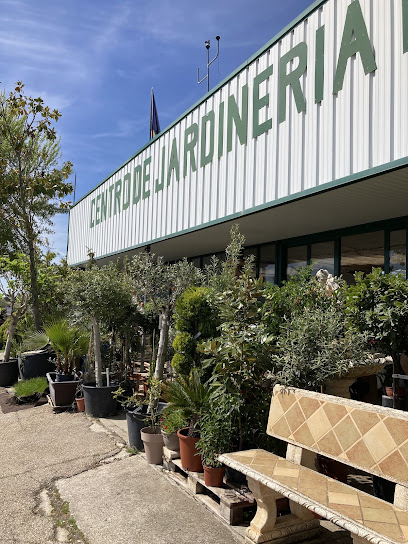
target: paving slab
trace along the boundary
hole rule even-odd
[[[74,477],[57,482],[57,487],[63,499],[69,503],[71,513],[90,544],[192,544],[231,544],[244,541],[204,507],[171,482],[155,468],[149,465],[141,455],[135,455],[123,460],[85,472]]]
[[[115,455],[120,449],[117,445],[117,438],[103,432],[99,433],[91,432],[92,422],[84,414],[68,413],[54,414],[50,406],[46,405],[0,415],[0,544],[46,544],[55,542],[55,528],[51,519],[37,514],[38,496],[41,489],[49,485],[54,479],[71,476],[92,468],[102,459]]]

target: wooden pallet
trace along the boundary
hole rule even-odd
[[[72,404],[63,406],[55,406],[50,395],[47,395],[48,404],[51,406],[54,412],[64,411],[72,408]]]
[[[248,525],[255,514],[256,510],[256,503],[250,492],[242,494],[227,483],[223,483],[223,487],[210,487],[205,484],[203,473],[190,472],[182,468],[181,461],[178,457],[178,453],[164,448],[163,465],[164,469],[168,471],[169,476],[201,502],[205,504],[205,506],[230,525]]]

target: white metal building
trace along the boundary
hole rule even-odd
[[[87,261],[87,248],[92,248],[96,259],[103,262],[119,255],[129,255],[149,245],[152,251],[170,261],[187,256],[203,267],[213,253],[223,251],[228,242],[231,221],[238,222],[248,244],[247,251],[256,254],[257,273],[272,281],[280,281],[304,264],[313,262],[347,278],[356,270],[368,271],[373,266],[381,266],[387,272],[407,269],[408,199],[408,0],[319,0],[226,79],[77,203],[70,212],[68,258],[69,265],[79,265]]]

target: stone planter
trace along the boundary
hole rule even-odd
[[[11,359],[7,362],[0,362],[0,387],[6,387],[14,385],[18,380],[19,374],[18,363],[18,359]]]
[[[147,462],[150,464],[162,464],[163,452],[163,438],[159,428],[145,427],[141,430],[141,437],[143,441],[146,457]]]
[[[67,407],[72,405],[74,401],[79,381],[77,378],[73,380],[68,381],[56,382],[56,372],[50,372],[46,375],[49,385],[50,394],[54,407]]]
[[[113,397],[112,393],[118,389],[118,385],[97,387],[89,385],[83,385],[83,390],[85,402],[85,410],[87,414],[96,417],[107,417],[116,415],[117,409],[117,401]]]
[[[327,394],[345,398],[351,398],[349,388],[356,380],[359,377],[375,375],[382,371],[385,366],[390,363],[390,357],[383,358],[379,357],[374,359],[374,363],[353,367],[340,378],[329,380],[325,383],[325,393]]]

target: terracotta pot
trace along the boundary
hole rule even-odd
[[[387,396],[392,397],[394,396],[393,389],[393,387],[391,386],[386,386],[385,388],[386,394]]]
[[[84,412],[85,410],[85,402],[84,398],[76,398],[77,410],[79,412]]]
[[[223,483],[223,480],[225,472],[225,467],[210,467],[204,466],[204,477],[205,485],[212,487],[222,487]]]
[[[149,464],[162,464],[163,450],[163,438],[160,429],[149,427],[144,427],[141,431],[141,437],[144,444],[144,448],[146,456],[146,459]]]
[[[203,468],[200,455],[198,449],[197,451],[196,445],[200,438],[188,437],[188,428],[185,428],[178,431],[177,433],[180,443],[180,454],[181,462],[183,469],[188,470],[194,472],[203,472]]]
[[[173,451],[180,451],[180,446],[179,439],[177,435],[177,432],[168,434],[166,433],[162,430],[161,432],[163,437],[164,446]]]

